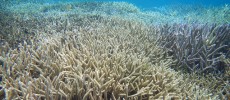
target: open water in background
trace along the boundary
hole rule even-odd
[[[179,5],[183,4],[187,5],[188,4],[198,5],[209,6],[222,6],[228,4],[228,5],[230,4],[230,0],[99,0],[102,1],[125,1],[133,4],[141,8],[147,8],[158,7],[170,5],[176,5],[180,4]]]
[[[229,5],[230,7],[230,0],[4,0],[6,1],[10,1],[21,2],[19,3],[24,2],[35,2],[33,1],[47,3],[66,2],[79,1],[85,2],[83,1],[122,1],[126,2],[131,3],[139,7],[139,8],[146,9],[150,9],[155,7],[159,7],[173,5],[193,5],[210,6],[218,6]]]
[[[49,3],[64,2],[81,1],[122,1],[134,4],[136,6],[142,9],[145,9],[150,10],[155,8],[156,7],[160,7],[174,5],[190,5],[206,6],[217,6],[215,7],[226,5],[230,6],[230,0],[36,0],[36,2]],[[35,0],[11,0],[18,3],[29,2],[35,2]],[[3,7],[4,3],[0,4],[0,8],[3,9],[4,9]],[[3,62],[0,62],[0,66],[1,64],[3,67]],[[1,76],[0,78],[0,83],[1,81]],[[0,0],[1,3],[3,1],[1,0]],[[4,0],[7,1],[11,1],[9,0]],[[1,90],[1,86],[0,88]]]
[[[123,1],[131,3],[141,8],[148,9],[154,7],[158,7],[170,5],[177,5],[186,4],[184,5],[191,4],[196,5],[211,6],[222,6],[228,4],[230,7],[230,0],[87,0],[90,1]],[[80,0],[67,0],[70,1],[78,1]],[[61,1],[59,0],[53,0],[53,2],[57,1]],[[85,1],[86,0],[82,0],[80,1]]]

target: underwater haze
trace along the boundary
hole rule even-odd
[[[0,100],[103,100],[230,100],[230,0],[224,0],[124,0],[20,0],[2,0],[0,3]]]
[[[2,0],[5,1],[9,1],[26,2],[61,2],[59,1],[64,2],[70,2],[83,1],[81,2],[90,1],[98,1],[109,2],[107,1],[119,2],[123,1],[124,2],[128,2],[133,4],[139,7],[148,8],[163,6],[168,5],[183,4],[187,4],[185,5],[190,4],[198,5],[211,6],[219,6],[223,5],[230,4],[230,1],[228,0],[147,0],[143,1],[139,0]]]
[[[196,5],[211,6],[220,6],[228,4],[230,4],[230,1],[228,0],[144,0],[146,1],[138,0],[109,0],[112,1],[123,1],[127,2],[132,3],[137,6],[143,8],[148,8],[157,7],[169,5],[174,5],[183,4],[187,5],[189,4]],[[108,0],[98,0],[101,1],[110,1]]]

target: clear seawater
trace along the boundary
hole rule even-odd
[[[69,2],[84,1],[82,2],[87,1],[102,1],[106,2],[111,1],[119,2],[121,1],[131,3],[141,8],[146,8],[146,9],[155,7],[159,7],[163,6],[183,4],[187,5],[187,4],[191,5],[195,5],[212,6],[222,6],[228,4],[230,4],[230,0],[3,0],[4,2],[8,1],[23,2],[43,2],[47,3],[64,2]]]
[[[138,18],[142,21],[147,23],[153,25],[159,24],[159,26],[163,24],[174,23],[182,23],[197,22],[203,24],[208,23],[214,25],[213,23],[229,25],[230,25],[230,0],[0,0],[0,51],[3,50],[2,48],[5,42],[9,42],[10,46],[14,49],[17,48],[19,43],[23,43],[23,36],[33,36],[34,33],[29,33],[26,27],[30,28],[31,20],[36,19],[35,21],[42,19],[49,15],[53,16],[60,14],[62,18],[63,16],[68,14],[72,14],[71,10],[76,14],[91,14],[95,13],[94,8],[100,8],[98,12],[100,14],[104,14],[103,11],[109,16],[118,15],[119,17],[126,18],[132,17],[133,18]],[[104,7],[92,7],[87,7],[90,5],[86,5],[80,6],[76,4],[73,8],[73,6],[68,4],[74,2],[125,2],[131,7],[126,9],[124,8],[120,9],[118,8],[114,9],[111,7],[100,9]],[[226,57],[230,63],[230,53],[228,48],[224,52],[228,52],[228,55]],[[0,52],[0,57],[5,56],[8,52]],[[11,32],[21,33],[15,36],[11,37],[10,35],[15,35]],[[224,44],[227,44],[227,47],[230,48],[230,43],[228,41]],[[0,60],[0,66],[4,66],[4,62]],[[21,30],[11,31],[11,30],[19,28]],[[0,84],[1,86],[2,77],[0,77]],[[80,7],[86,7],[81,9],[79,10]],[[7,23],[15,23],[17,24],[9,24]],[[120,7],[117,5],[113,7]],[[15,26],[17,28],[11,28]],[[2,88],[0,85],[0,91]],[[122,11],[124,9],[127,11]],[[48,14],[51,12],[53,14]],[[32,28],[37,28],[36,26]],[[230,39],[226,39],[226,40],[230,40]],[[1,100],[1,94],[0,97]]]
[[[230,0],[110,0],[113,1],[125,1],[131,3],[132,3],[137,6],[143,8],[147,8],[158,7],[170,5],[186,4],[200,5],[209,6],[221,6],[226,4],[230,4]],[[110,1],[108,0],[100,0],[103,1]]]

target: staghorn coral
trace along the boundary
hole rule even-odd
[[[169,52],[173,57],[173,58],[177,60],[175,64],[177,64],[173,67],[177,69],[182,69],[187,71],[191,73],[225,73],[226,69],[230,66],[225,65],[227,64],[222,61],[225,57],[224,53],[225,54],[228,52],[230,35],[230,29],[228,24],[224,24],[220,26],[214,25],[209,25],[207,24],[203,25],[195,24],[189,25],[185,24],[179,25],[181,24],[174,24],[173,26],[167,25],[163,26],[160,30],[159,32],[161,33],[159,40],[160,45],[169,50]]]
[[[3,80],[0,86],[4,88],[0,91],[0,97],[7,99],[94,99],[178,99],[224,99],[228,98],[228,92],[229,88],[228,83],[229,71],[225,73],[224,79],[217,79],[214,75],[208,78],[197,75],[191,82],[191,73],[187,76],[172,70],[170,66],[178,67],[172,64],[176,61],[166,54],[163,47],[170,44],[159,45],[156,43],[157,35],[175,34],[174,28],[178,33],[182,30],[192,30],[201,31],[195,27],[188,27],[185,25],[175,24],[175,26],[167,26],[162,28],[161,26],[152,27],[148,24],[140,23],[144,20],[146,21],[165,17],[157,15],[153,15],[146,13],[141,13],[137,8],[129,9],[123,8],[127,3],[123,3],[121,8],[126,9],[125,12],[120,9],[113,10],[114,7],[109,7],[112,9],[103,9],[111,5],[119,7],[118,3],[98,3],[83,3],[82,7],[78,6],[82,11],[76,14],[75,9],[76,5],[72,5],[68,9],[68,3],[59,8],[61,13],[54,12],[61,5],[45,5],[48,10],[43,10],[39,9],[42,13],[33,12],[33,9],[29,15],[26,9],[20,13],[11,12],[13,16],[8,18],[4,17],[7,21],[3,22],[4,30],[0,32],[5,36],[0,36],[3,41],[3,47],[0,48],[1,53],[0,63],[3,68],[0,72]],[[222,27],[213,26],[212,33],[204,43],[208,45],[223,43],[228,45],[228,41],[222,42],[218,42],[222,37],[215,37],[215,33],[226,29],[227,24]],[[95,11],[90,12],[91,7],[86,5],[99,5]],[[209,30],[208,26],[198,26],[205,31]],[[113,13],[119,13],[123,16],[114,16]],[[164,43],[171,40],[160,40]],[[13,39],[5,34],[13,35]],[[212,84],[207,80],[215,80]],[[127,13],[129,20],[124,17]],[[20,40],[15,42],[10,42],[14,40]],[[172,35],[172,38],[179,38]],[[225,53],[225,49],[220,50]],[[130,4],[129,8],[134,7]],[[31,36],[35,38],[26,38]],[[70,11],[66,13],[62,11]]]
[[[73,30],[69,27],[56,34],[38,34],[28,45],[26,41],[20,45],[18,49],[11,49],[7,54],[2,56],[0,61],[5,62],[1,68],[1,75],[3,79],[3,87],[6,99],[65,99],[69,100],[74,99],[131,99],[183,99],[191,98],[189,99],[199,98],[203,99],[208,98],[217,98],[208,95],[208,91],[201,88],[198,92],[196,84],[191,85],[184,83],[182,76],[168,67],[172,64],[172,59],[160,48],[156,44],[154,30],[149,30],[146,25],[135,22],[120,20],[115,18],[108,21],[103,19],[99,21],[93,22],[89,25],[78,27],[78,30]]]
[[[208,91],[212,93],[213,94],[218,94],[215,96],[218,96],[218,99],[224,100],[229,98],[229,87],[228,89],[229,85],[229,76],[218,76],[218,77],[212,74],[208,74],[201,76],[203,75],[191,74],[185,74],[184,77],[185,81],[188,81],[184,83],[192,83],[201,88],[208,89]]]
[[[0,34],[0,45],[5,42],[9,42],[7,43],[12,47],[16,48],[18,44],[19,43],[23,43],[23,40],[25,40],[29,39],[34,36],[35,33],[40,33],[44,32],[49,33],[51,33],[46,31],[48,31],[59,30],[63,23],[59,23],[53,22],[59,19],[63,21],[64,23],[66,22],[61,19],[65,19],[74,14],[77,18],[76,19],[84,21],[89,17],[100,16],[104,15],[108,16],[108,14],[113,13],[128,13],[135,12],[139,11],[139,9],[131,4],[130,4],[123,2],[73,2],[65,3],[67,2],[54,3],[50,4],[48,3],[44,3],[44,1],[38,1],[41,3],[31,3],[33,2],[26,3],[22,1],[21,2],[23,3],[17,3],[13,2],[14,0],[13,1],[9,1],[9,3],[13,3],[11,4],[6,6],[6,1],[0,3],[2,5],[4,5],[4,8],[0,9],[0,29],[1,27]],[[110,7],[109,9],[105,9],[106,7]],[[56,32],[51,32],[54,33]]]
[[[224,59],[224,62],[227,64],[225,65],[229,67],[226,68],[226,76],[230,76],[230,66],[229,68],[230,64],[230,59],[228,58],[229,59]]]

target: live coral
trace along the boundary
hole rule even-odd
[[[153,15],[157,13],[143,13],[136,7],[127,3],[114,3],[95,2],[91,3],[81,3],[71,4],[71,10],[67,13],[63,13],[66,9],[66,4],[30,6],[34,4],[23,5],[23,7],[33,7],[37,11],[30,9],[17,9],[21,6],[14,6],[7,8],[12,10],[10,14],[0,13],[4,19],[0,19],[2,28],[0,36],[0,53],[0,74],[2,79],[0,95],[0,99],[35,99],[48,100],[52,99],[56,100],[60,99],[69,100],[83,99],[87,100],[108,99],[142,100],[151,99],[197,99],[201,100],[212,99],[229,99],[229,51],[227,51],[229,47],[229,26],[226,24],[222,25],[208,24],[202,25],[198,23],[193,24],[189,23],[185,24],[159,24],[158,21],[151,23],[155,19],[159,20],[167,18],[160,15]],[[207,67],[201,59],[199,63],[195,60],[207,57],[210,62],[206,63],[211,66],[214,61],[224,63],[226,69],[209,71],[203,67]],[[47,9],[39,11],[35,7],[43,7]],[[54,9],[59,9],[59,6],[64,9],[57,13]],[[184,61],[183,59],[193,58],[192,62]],[[214,51],[213,47],[220,48]],[[199,68],[192,66],[198,64]],[[213,73],[222,71],[226,73]],[[180,69],[185,70],[190,71],[181,71]],[[184,66],[187,62],[188,66]],[[202,76],[203,72],[206,75]],[[190,51],[195,50],[195,52]],[[205,55],[200,54],[205,53]]]
[[[81,28],[76,32],[66,31],[66,34],[46,35],[44,36],[40,35],[29,44],[25,43],[19,47],[19,49],[12,50],[5,56],[4,65],[1,69],[6,97],[6,99],[86,99],[164,99],[162,98],[169,99],[196,98],[196,96],[185,94],[188,92],[195,92],[184,88],[182,76],[178,75],[176,72],[169,68],[173,60],[161,49],[156,44],[155,35],[144,30],[148,27],[143,24],[131,21],[126,21],[114,19],[109,21],[109,23],[104,20],[100,22],[91,23],[92,26],[100,24],[97,28],[99,30],[82,30]],[[127,29],[120,30],[121,27],[113,29],[115,22],[124,23],[116,25],[122,25],[128,27]],[[204,94],[199,96],[202,98],[209,95]],[[111,29],[109,32],[105,33],[106,29]],[[105,27],[104,23],[107,23]],[[192,84],[191,87],[195,87]]]

